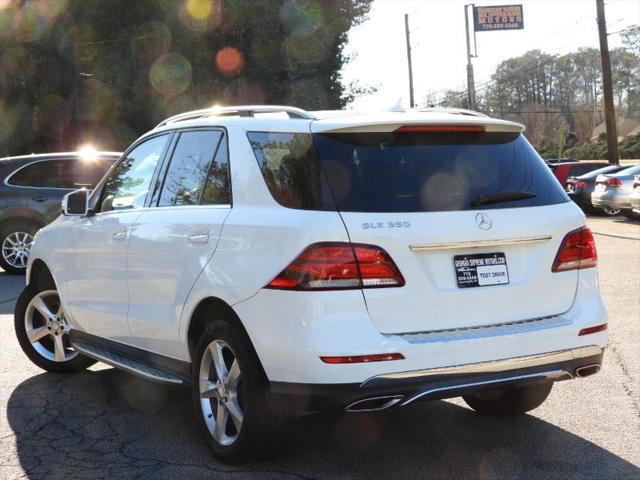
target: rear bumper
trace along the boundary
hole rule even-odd
[[[591,196],[591,201],[594,207],[599,208],[603,208],[607,207],[619,209],[630,209],[629,195],[619,190],[608,190],[604,192],[594,192]]]
[[[517,386],[532,383],[560,381],[587,376],[598,372],[602,363],[604,348],[593,345],[578,348],[485,362],[380,375],[372,377],[359,384],[308,384],[277,382],[271,382],[271,391],[275,398],[298,414],[314,412],[327,412],[344,410],[351,412],[374,411],[409,405],[417,401],[432,400],[455,397],[489,389]]]

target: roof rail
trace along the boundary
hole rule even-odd
[[[164,120],[155,127],[156,128],[175,122],[190,120],[212,116],[229,116],[254,117],[256,113],[286,113],[290,118],[305,119],[315,119],[314,115],[307,111],[296,107],[269,105],[249,105],[246,106],[215,107],[187,112],[172,116]]]
[[[450,107],[430,107],[426,108],[420,108],[415,110],[422,112],[443,112],[447,113],[463,115],[479,117],[488,118],[488,116],[480,112],[475,111],[466,109]]]

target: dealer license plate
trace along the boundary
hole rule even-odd
[[[454,257],[454,264],[456,275],[457,284],[459,288],[465,288],[509,284],[509,278],[505,253],[489,253],[487,254],[459,255]]]

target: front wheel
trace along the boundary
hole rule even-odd
[[[502,417],[520,415],[539,407],[546,399],[550,394],[553,384],[552,382],[540,383],[499,389],[463,396],[463,398],[470,407],[479,414],[496,417]]]
[[[96,362],[94,360],[82,355],[74,349],[69,340],[69,328],[56,287],[48,282],[43,286],[36,286],[35,282],[30,284],[23,290],[16,303],[14,318],[15,331],[21,348],[30,360],[39,367],[47,371],[57,373],[74,373],[85,369]]]
[[[213,322],[203,331],[196,349],[192,366],[192,395],[203,435],[217,458],[226,463],[242,463],[269,457],[284,447],[289,435],[292,416],[270,399],[268,383],[259,367],[259,361],[244,333],[230,322],[219,320]]]
[[[626,210],[622,210],[622,215],[631,220],[640,220],[640,214],[637,213],[632,210],[628,209],[624,209]]]

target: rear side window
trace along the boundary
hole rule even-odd
[[[83,187],[91,189],[99,182],[113,162],[112,160],[100,159],[88,161],[71,159],[59,159],[53,160],[37,161],[24,167],[11,176],[8,183],[12,185],[43,188],[77,189]]]
[[[181,133],[172,156],[162,189],[158,206],[177,206],[207,204],[230,204],[229,191],[228,159],[226,152],[226,144],[223,140],[223,133],[219,131],[191,131]]]
[[[335,210],[335,206],[325,177],[322,172],[313,144],[311,134],[297,133],[282,133],[248,132],[248,137],[266,183],[272,195],[277,202],[286,207],[298,209],[313,210]]]

